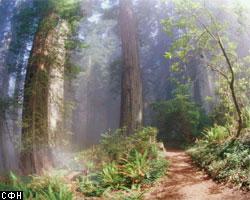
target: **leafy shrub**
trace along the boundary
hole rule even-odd
[[[124,135],[123,129],[118,129],[113,132],[108,132],[102,135],[102,137],[100,143],[101,148],[107,155],[105,156],[111,159],[116,160],[123,156],[127,151],[129,147],[129,142],[126,138],[125,133]]]
[[[152,127],[145,127],[147,128],[142,128],[136,131],[136,133],[128,137],[125,136],[123,129],[118,129],[112,132],[110,131],[102,135],[102,137],[99,145],[96,145],[86,150],[79,153],[75,156],[75,160],[81,164],[86,167],[87,164],[88,171],[92,171],[97,170],[102,168],[102,163],[106,163],[111,162],[114,160],[118,160],[127,156],[132,149],[136,149],[140,152],[145,152],[143,151],[148,150],[150,157],[156,157],[158,153],[158,148],[156,144],[157,129]]]
[[[100,183],[102,186],[103,187],[115,189],[119,189],[123,184],[124,180],[123,176],[120,173],[120,171],[118,165],[113,160],[113,162],[105,164],[103,167],[102,171],[98,174],[100,182]]]
[[[195,103],[192,99],[190,95],[189,89],[189,85],[184,84],[178,86],[173,92],[173,98],[169,100],[157,102],[152,105],[154,111],[156,115],[156,125],[159,129],[162,137],[166,136],[177,142],[190,142],[194,140],[200,133],[203,128],[206,127],[209,122],[208,118],[202,110],[200,106]]]
[[[97,149],[103,157],[98,160],[94,160],[97,162],[102,163],[101,167],[95,172],[79,179],[79,190],[87,196],[98,196],[105,195],[111,191],[126,191],[132,190],[137,192],[140,194],[140,186],[144,184],[148,184],[152,183],[165,174],[168,163],[167,163],[166,159],[161,156],[156,141],[157,129],[149,127],[140,129],[133,135],[125,137],[121,129],[103,135],[100,146]],[[140,195],[136,197],[132,195],[129,195],[125,192],[125,197],[120,199],[139,199]]]
[[[156,129],[152,127],[145,127],[147,128],[142,128],[138,130],[132,135],[128,137],[127,138],[125,132],[124,134],[124,129],[117,129],[116,131],[107,133],[102,135],[102,138],[100,144],[102,150],[107,154],[106,157],[116,160],[129,154],[129,152],[133,149],[135,149],[141,152],[148,150],[152,153],[152,147],[156,145],[156,141],[157,129]]]
[[[127,159],[124,159],[125,163],[124,164],[122,173],[128,178],[130,179],[131,184],[137,184],[141,183],[144,178],[148,175],[147,173],[149,172],[150,168],[148,157],[148,152],[146,151],[142,154],[136,150],[133,151],[132,150]]]
[[[206,140],[209,142],[219,142],[225,140],[229,135],[229,133],[227,129],[223,126],[216,125],[214,126],[209,129],[204,129],[206,130],[202,133],[204,133],[205,139]]]
[[[99,181],[98,183],[96,174],[90,174],[90,175],[79,177],[77,181],[78,187],[78,191],[82,192],[87,196],[91,197],[92,196],[98,196],[102,195],[105,190],[104,188],[100,187],[99,186]]]
[[[215,179],[219,181],[228,181],[236,184],[243,188],[250,189],[250,149],[249,145],[244,144],[238,141],[233,142],[229,141],[222,143],[215,143],[213,139],[211,143],[206,140],[206,142],[202,141],[197,142],[195,146],[188,150],[189,153],[197,164],[203,168]]]
[[[166,171],[166,166],[168,166],[168,161],[165,159],[156,159],[151,162],[150,163],[150,170],[151,168],[148,178],[145,180],[143,181],[147,182],[153,182],[159,178],[165,175]]]

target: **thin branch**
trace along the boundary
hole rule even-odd
[[[218,41],[218,40],[214,34],[207,28],[207,26],[202,23],[201,24],[202,26],[207,32],[214,40]]]
[[[195,42],[196,44],[198,42],[207,31],[205,31],[201,33]]]
[[[227,76],[225,72],[224,72],[218,68],[215,67],[210,64],[206,65],[214,71],[218,73],[226,79],[229,84],[230,82],[229,77]]]

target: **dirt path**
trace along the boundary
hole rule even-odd
[[[171,163],[169,170],[168,176],[162,180],[159,184],[152,188],[152,190],[145,195],[145,200],[208,200],[250,200],[250,193],[245,193],[241,191],[235,189],[231,189],[225,186],[218,184],[213,181],[203,172],[193,166],[190,158],[185,152],[181,151],[171,150],[173,151],[168,151],[167,156]]]

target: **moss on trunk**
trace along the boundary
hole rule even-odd
[[[54,75],[54,71],[58,69],[58,73],[63,73],[64,59],[66,51],[65,46],[68,30],[67,23],[54,13],[50,13],[41,23],[35,37],[26,75],[24,95],[23,117],[22,140],[22,144],[20,164],[21,169],[24,174],[37,173],[39,174],[48,169],[53,165],[52,159],[52,155],[50,146],[53,139],[50,135],[54,134],[51,131],[51,114],[50,110],[51,98],[51,94],[50,94],[53,82],[51,80]]]

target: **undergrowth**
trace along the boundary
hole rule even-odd
[[[193,147],[188,150],[188,152],[199,166],[207,171],[211,177],[219,181],[234,183],[236,185],[244,189],[250,190],[250,145],[244,140],[237,140],[233,142],[230,139],[229,135],[224,127],[219,126],[215,126],[205,132],[205,137],[197,142]]]
[[[153,183],[159,178],[165,174],[168,164],[165,158],[160,155],[156,140],[157,130],[149,127],[138,130],[136,133],[128,137],[125,137],[124,130],[120,129],[114,132],[110,132],[102,136],[101,144],[96,148],[89,151],[84,152],[78,156],[78,160],[90,160],[89,156],[92,156],[92,161],[93,163],[89,169],[90,173],[86,176],[80,177],[78,180],[79,191],[83,193],[86,196],[103,196],[108,198],[106,199],[141,199],[143,195],[143,189],[144,187]]]
[[[19,177],[15,175],[11,172],[8,180],[4,183],[0,183],[0,191],[23,191],[24,199],[27,200],[73,200],[73,193],[66,184],[63,180],[62,177],[56,176],[51,176],[47,175],[41,176]]]
[[[124,130],[120,129],[104,134],[99,145],[77,154],[76,160],[82,167],[85,172],[71,180],[68,180],[63,172],[61,175],[59,171],[41,176],[18,177],[11,172],[8,179],[0,182],[0,191],[11,190],[24,191],[24,199],[31,200],[72,200],[76,197],[84,198],[81,196],[96,197],[100,197],[111,200],[138,200],[142,199],[146,187],[150,186],[159,178],[165,174],[168,164],[156,141],[157,129],[149,127],[140,129],[134,134],[130,136],[125,136]]]

